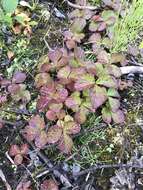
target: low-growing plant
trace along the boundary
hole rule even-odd
[[[10,148],[9,152],[10,156],[14,157],[14,161],[16,165],[18,165],[22,164],[24,157],[28,154],[29,148],[27,144],[23,144],[20,146],[16,145],[12,145]]]
[[[31,20],[29,13],[25,11],[18,9],[19,0],[1,0],[0,5],[0,23],[3,25],[5,25],[13,29],[15,33],[21,32],[23,26],[25,28],[24,31],[25,35],[26,34],[31,32],[31,26],[35,25],[38,23],[36,22]],[[26,3],[19,5],[23,7],[31,8],[29,4],[28,3],[24,4]]]
[[[12,15],[15,11],[18,5],[18,0],[2,0],[0,3],[0,22],[5,24],[9,26],[12,26],[13,20]]]
[[[112,56],[105,50],[101,47],[100,41],[105,31],[107,31],[116,21],[116,13],[111,10],[105,10],[98,14],[94,13],[93,11],[76,9],[68,15],[71,20],[71,29],[64,32],[64,37],[65,47],[61,48],[57,48],[49,51],[48,55],[44,55],[39,61],[38,68],[38,72],[35,78],[35,85],[38,91],[40,92],[37,101],[37,110],[40,112],[44,112],[47,121],[53,121],[53,126],[50,127],[47,133],[43,124],[38,124],[42,120],[38,115],[31,118],[29,126],[25,128],[25,135],[29,141],[35,140],[36,145],[41,148],[48,143],[53,144],[57,144],[60,150],[66,153],[70,153],[73,145],[71,135],[79,132],[82,124],[85,122],[89,113],[101,112],[103,120],[109,125],[113,120],[116,124],[124,122],[124,114],[120,107],[120,96],[118,92],[119,84],[119,79],[121,75],[121,69],[111,62],[122,62],[124,57],[114,56],[114,61]],[[89,42],[94,51],[94,55],[96,56],[96,61],[88,60],[83,49],[79,46],[88,36]],[[87,31],[87,27],[90,32],[90,37]],[[95,50],[98,44],[98,51]],[[82,4],[78,0],[77,3]]]
[[[21,102],[25,105],[30,101],[31,97],[31,96],[29,92],[26,88],[26,84],[25,86],[24,82],[26,78],[26,74],[18,71],[14,73],[12,78],[11,79],[7,79],[1,76],[0,81],[1,92],[0,93],[0,106],[7,102],[11,99],[15,102]]]

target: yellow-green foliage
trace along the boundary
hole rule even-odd
[[[124,17],[120,19],[120,17],[118,20],[115,25],[114,30],[114,34],[113,47],[112,52],[124,51],[127,49],[127,45],[136,39],[137,39],[139,31],[143,28],[143,0],[133,0],[129,8],[126,8],[126,13]]]

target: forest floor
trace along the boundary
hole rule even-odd
[[[61,151],[57,148],[57,142],[52,144],[46,144],[43,149],[38,147],[31,141],[27,140],[23,134],[25,128],[31,117],[40,113],[36,106],[37,99],[39,92],[35,86],[35,77],[38,73],[39,61],[43,56],[48,55],[48,52],[64,45],[63,34],[70,26],[68,15],[74,9],[69,3],[60,1],[22,1],[27,3],[19,5],[19,12],[24,14],[24,22],[28,23],[25,25],[14,23],[11,28],[4,23],[0,26],[0,122],[0,190],[56,190],[60,189],[87,190],[139,190],[143,189],[143,92],[143,73],[129,73],[120,77],[122,84],[119,88],[121,109],[123,110],[126,119],[120,124],[104,122],[101,115],[101,108],[95,113],[90,113],[84,123],[80,132],[73,135],[74,144],[70,153],[66,154]],[[120,44],[116,49],[111,49],[115,52],[124,55],[129,66],[138,66],[142,67],[143,62],[142,43],[142,28],[139,28],[135,39],[124,45]],[[84,41],[82,46],[88,54],[87,59],[94,61],[96,53],[90,52]],[[98,6],[97,13],[107,8],[103,5],[96,1],[90,1],[92,6]],[[46,121],[46,131],[53,121],[48,121],[42,111],[39,116],[43,116]],[[21,146],[22,144],[26,145],[23,155],[22,152],[24,148],[20,150],[16,147],[11,146],[16,145]],[[23,85],[23,81],[25,86],[18,89],[15,94],[15,84]],[[110,53],[109,41],[103,47]],[[25,75],[13,75],[18,71]],[[10,91],[9,85],[13,85]],[[113,7],[106,6],[111,10]],[[9,152],[13,147],[12,154]],[[17,82],[17,80],[22,80],[22,82]],[[27,145],[29,150],[26,152]]]

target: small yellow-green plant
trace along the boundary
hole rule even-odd
[[[114,27],[114,35],[113,46],[112,50],[113,52],[124,51],[127,49],[127,45],[137,39],[139,31],[143,28],[143,1],[141,0],[133,0],[129,8],[126,8],[126,13],[124,17],[120,19],[119,17]]]

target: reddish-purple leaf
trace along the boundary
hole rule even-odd
[[[88,73],[95,75],[96,75],[96,63],[95,63],[91,61],[87,61],[85,65],[86,69],[87,69]]]
[[[86,121],[87,117],[87,112],[86,114],[83,110],[79,110],[79,111],[75,113],[74,118],[77,123],[82,124]]]
[[[107,99],[107,93],[105,88],[103,87],[102,87],[95,85],[95,87],[94,88],[90,90],[90,97],[93,108],[96,109],[102,105],[103,104],[104,104]]]
[[[61,103],[52,103],[49,105],[49,109],[55,112],[56,113],[61,112],[59,111],[63,108],[63,104]]]
[[[17,156],[15,155],[20,154],[20,149],[18,145],[11,145],[9,152],[10,156]]]
[[[62,120],[62,118],[63,120],[66,114],[65,110],[63,109],[61,109],[60,112],[56,113],[58,119]]]
[[[101,50],[97,57],[99,63],[100,62],[101,64],[105,64],[109,63],[109,55],[106,51],[102,50],[102,52]]]
[[[20,90],[20,85],[18,84],[12,84],[8,86],[8,92],[12,94],[12,95],[17,94]]]
[[[0,106],[5,103],[7,102],[7,95],[0,95]]]
[[[64,80],[66,85],[66,83],[69,83],[69,77],[71,70],[72,69],[68,66],[66,66],[62,68],[58,71],[57,76],[59,79],[66,79]]]
[[[30,141],[30,142],[34,140],[36,137],[38,133],[39,136],[40,132],[37,128],[33,128],[29,126],[26,126],[23,131],[23,133],[24,137],[28,140],[26,141]]]
[[[100,44],[95,43],[93,44],[92,45],[92,49],[94,54],[97,55],[99,54],[102,49],[100,45]]]
[[[70,39],[66,41],[66,44],[67,48],[71,50],[71,49],[75,48],[76,44],[76,43],[74,39]]]
[[[57,118],[57,116],[55,112],[51,110],[48,110],[46,113],[46,118],[51,121],[55,121]]]
[[[47,135],[45,131],[41,131],[40,134],[35,137],[35,143],[36,147],[41,148],[43,148],[47,143]]]
[[[56,63],[61,59],[62,55],[62,51],[60,49],[57,49],[49,51],[48,56],[50,60],[54,63]]]
[[[59,190],[58,186],[54,180],[51,179],[47,180],[43,181],[43,182],[40,187],[40,190]]]
[[[115,112],[112,112],[112,117],[114,122],[118,124],[121,123],[123,123],[125,121],[125,117],[123,111],[119,110]]]
[[[56,87],[57,92],[54,94],[53,98],[57,103],[61,103],[65,101],[68,96],[68,92],[67,89],[64,88],[60,85]]]
[[[85,68],[80,67],[78,68],[72,68],[70,75],[71,76],[69,76],[71,80],[75,81],[80,78],[78,77],[85,74],[86,74],[87,70],[86,72]]]
[[[36,75],[35,80],[35,84],[36,88],[39,88],[43,86],[51,83],[52,81],[52,80],[49,74],[47,73],[40,73]]]
[[[95,43],[99,44],[101,41],[101,37],[100,33],[95,33],[91,35],[89,39],[90,44],[91,43]]]
[[[40,90],[40,94],[43,96],[45,96],[49,98],[50,100],[53,96],[53,95],[56,91],[55,85],[54,81],[50,81],[52,82],[48,84],[41,87]]]
[[[23,156],[21,154],[17,154],[14,159],[14,163],[17,165],[20,165],[21,164],[23,160]]]
[[[69,115],[66,115],[64,120],[63,124],[61,123],[63,126],[62,125],[64,133],[69,134],[75,134],[79,133],[79,132],[81,128],[79,124],[75,122],[73,118]]]
[[[54,144],[55,142],[56,144],[57,140],[58,142],[61,137],[62,133],[62,128],[60,126],[56,125],[55,125],[51,127],[50,127],[47,134],[47,142],[50,143]]]
[[[102,110],[102,115],[103,121],[107,123],[108,124],[112,123],[111,122],[111,118],[112,120],[111,115],[111,113],[109,109],[105,107],[103,107]]]
[[[58,147],[62,152],[67,154],[71,153],[71,152],[73,145],[73,141],[71,137],[65,133],[66,134],[62,134],[64,135],[62,136],[59,144]]]
[[[33,128],[37,128],[41,130],[45,128],[45,123],[43,118],[42,118],[38,115],[34,116],[33,115],[29,122],[29,126]]]
[[[91,74],[87,74],[89,73],[85,74],[81,76],[79,76],[79,78],[75,84],[75,89],[79,91],[80,91],[91,88],[95,83],[95,80],[93,75]]]
[[[49,55],[48,53],[49,58],[52,62],[53,69],[54,68],[59,68],[66,65],[68,62],[68,57],[66,49],[61,48],[57,48],[57,49],[49,51]]]
[[[6,79],[2,79],[1,81],[0,79],[0,83],[1,87],[7,87],[11,84],[11,80]]]
[[[65,104],[66,106],[76,112],[76,110],[77,112],[81,103],[80,94],[79,92],[76,92],[74,93],[69,97],[66,99]]]
[[[24,82],[26,78],[26,74],[22,72],[18,71],[13,75],[12,82],[13,83],[23,83]]]
[[[107,26],[106,22],[101,22],[98,26],[97,30],[100,32],[104,31],[105,30]]]
[[[31,181],[28,181],[22,180],[18,185],[16,188],[16,190],[33,190],[29,187],[31,186]]]
[[[77,60],[84,60],[85,56],[85,54],[84,50],[80,47],[76,47],[74,50],[74,55]]]
[[[45,110],[48,106],[48,105],[51,100],[52,99],[47,96],[40,96],[37,101],[37,105],[36,106],[39,111],[41,111]]]
[[[22,144],[20,148],[21,154],[24,155],[28,154],[29,150],[29,148],[28,144]]]

